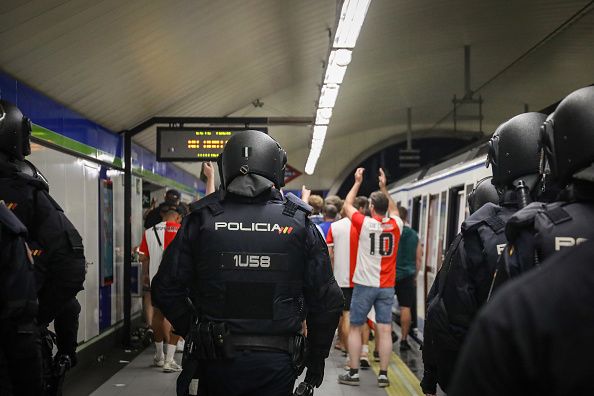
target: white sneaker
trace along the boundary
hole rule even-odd
[[[154,366],[161,367],[165,366],[164,365],[164,355],[162,355],[159,357],[155,354],[153,358],[153,362]]]
[[[185,341],[183,339],[179,339],[176,346],[176,352],[183,352],[184,350],[185,345]]]
[[[182,367],[179,365],[173,360],[171,361],[166,361],[163,366],[163,372],[178,372],[182,371]]]

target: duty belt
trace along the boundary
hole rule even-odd
[[[234,334],[229,336],[229,340],[236,350],[274,351],[281,351],[291,353],[293,340],[294,337],[290,336],[257,335],[250,335]]]

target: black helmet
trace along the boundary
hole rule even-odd
[[[29,119],[23,116],[22,112],[13,104],[4,100],[0,100],[0,151],[4,152],[11,158],[23,160],[25,156],[29,155],[31,151],[29,139],[31,131],[31,123]]]
[[[222,187],[226,188],[236,177],[249,174],[262,176],[272,182],[279,188],[284,186],[284,174],[287,160],[286,153],[275,140],[264,132],[253,130],[245,130],[233,134],[225,146],[224,150],[219,156],[217,160]]]
[[[553,115],[542,127],[541,135],[543,156],[550,170],[550,175],[553,181],[558,183],[561,187],[567,184],[572,176],[579,171],[591,165],[594,161],[594,87],[590,86],[574,91],[562,100],[556,109]]]
[[[485,204],[490,202],[495,204],[499,204],[499,195],[496,188],[491,182],[492,177],[487,177],[478,181],[476,185],[472,191],[467,198],[469,206],[469,210],[471,214],[475,212]]]
[[[529,175],[538,175],[540,163],[539,156],[539,144],[540,128],[546,118],[545,114],[534,112],[520,114],[501,124],[496,130],[489,142],[489,148],[487,160],[487,166],[492,165],[493,178],[492,182],[497,188],[509,187],[516,179]]]

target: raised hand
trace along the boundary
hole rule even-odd
[[[354,175],[356,184],[357,183],[362,183],[363,179],[363,175],[365,170],[364,168],[357,168]]]
[[[214,167],[212,163],[213,162],[208,161],[203,163],[204,174],[208,180],[212,179],[214,176]]]
[[[379,168],[379,176],[378,178],[380,191],[386,188],[386,186],[387,180],[384,172],[382,168]]]

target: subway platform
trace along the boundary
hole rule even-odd
[[[359,395],[374,396],[396,395],[401,396],[422,396],[418,377],[422,372],[422,363],[417,343],[410,343],[414,346],[412,350],[399,353],[393,352],[388,372],[391,386],[387,388],[377,388],[376,377],[379,370],[378,363],[372,362],[371,370],[361,370],[361,386],[351,386],[339,384],[337,380],[339,374],[343,372],[345,358],[342,352],[333,348],[330,356],[326,363],[324,381],[320,388],[315,390],[315,395],[334,396],[355,396]],[[129,363],[95,390],[91,395],[96,396],[144,396],[148,395],[157,396],[174,395],[177,373],[164,373],[159,369],[152,366],[153,348],[148,347]],[[373,343],[370,343],[370,352],[374,347]],[[181,356],[177,354],[175,359],[179,360]],[[398,342],[393,349],[398,350]],[[301,378],[296,383],[300,383]]]

